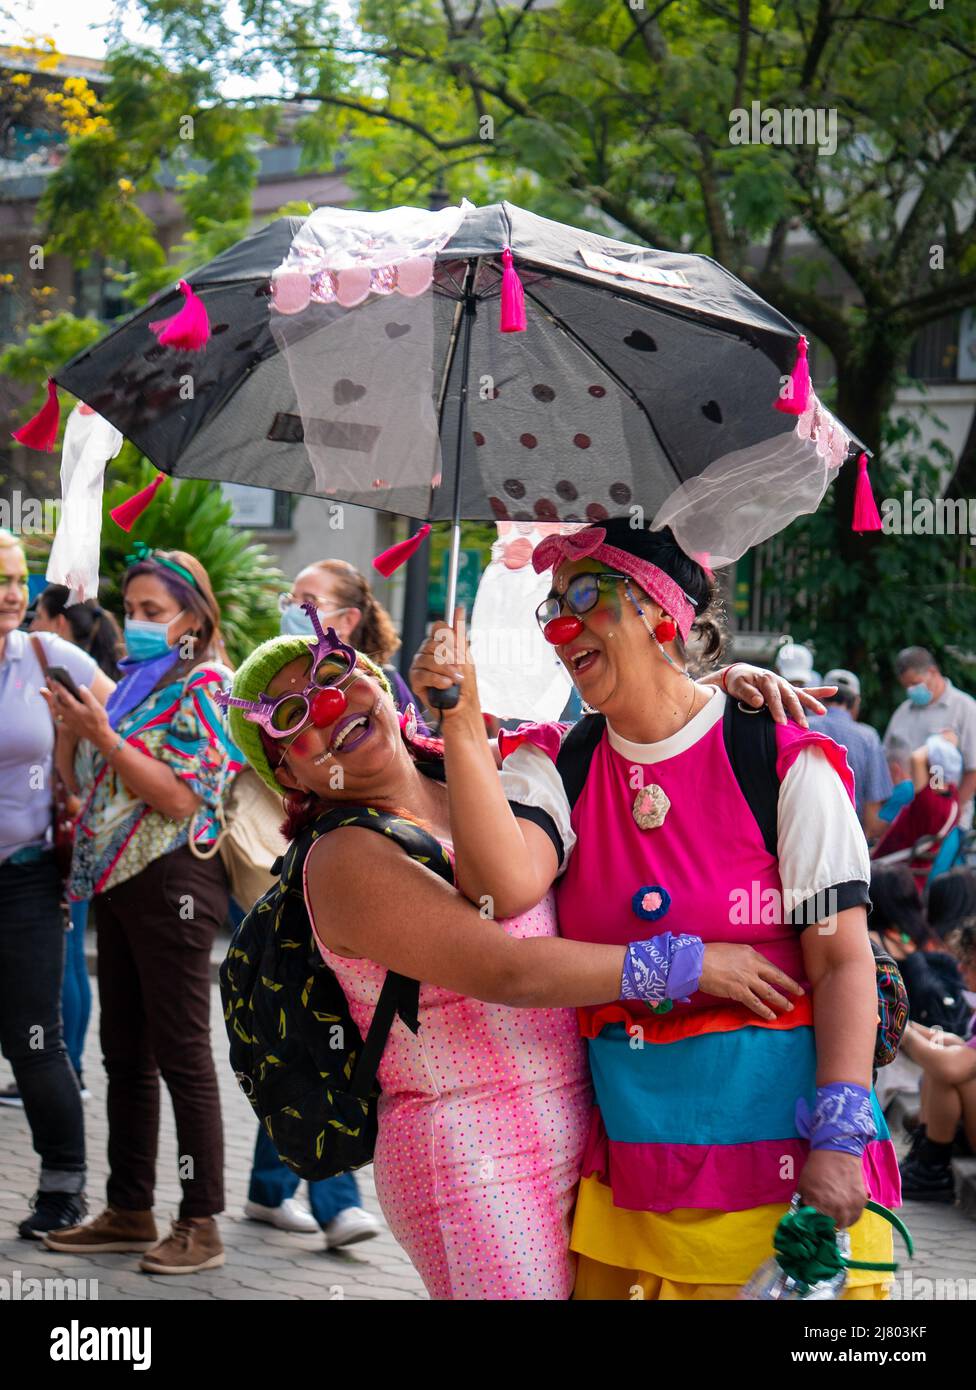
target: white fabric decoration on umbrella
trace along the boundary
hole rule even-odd
[[[530,562],[532,549],[549,534],[568,534],[582,528],[576,524],[498,523],[499,539],[492,545],[492,559],[480,581],[471,616],[469,635],[482,708],[497,718],[544,722],[558,719],[571,693],[572,683],[553,646],[542,636],[534,612],[551,589],[551,573],[536,574]]]
[[[434,405],[434,328],[431,286],[436,254],[454,235],[472,205],[466,202],[438,211],[402,207],[375,213],[326,206],[315,210],[296,233],[286,258],[272,276],[270,328],[287,363],[301,419],[305,449],[319,495],[333,496],[341,491],[375,508],[392,507],[412,488],[422,498],[441,482],[440,433]]]
[[[701,474],[679,485],[654,516],[652,531],[670,526],[681,549],[713,568],[733,562],[751,548],[782,530],[800,515],[816,511],[835,472],[846,456],[852,440],[841,424],[811,392],[810,404],[791,432],[721,457],[710,464]]]
[[[124,442],[122,433],[88,406],[81,403],[72,410],[65,427],[61,465],[62,509],[45,576],[49,582],[63,585],[71,589],[68,605],[96,597],[99,583],[99,555],[104,477],[106,463],[117,456]]]

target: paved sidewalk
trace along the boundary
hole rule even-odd
[[[22,1279],[71,1276],[97,1280],[101,1300],[142,1299],[296,1300],[307,1299],[426,1299],[420,1278],[385,1226],[380,1237],[341,1253],[325,1252],[323,1237],[290,1235],[247,1220],[242,1215],[256,1129],[255,1121],[230,1072],[217,988],[213,992],[213,1035],[225,1125],[227,1209],[220,1221],[228,1258],[224,1268],[186,1277],[149,1276],[138,1270],[138,1256],[67,1257],[16,1237],[15,1225],[26,1213],[36,1179],[36,1164],[23,1111],[0,1107],[0,1277],[10,1279],[18,1269]],[[958,1209],[908,1202],[901,1213],[916,1242],[916,1257],[904,1267],[896,1293],[911,1300],[976,1298],[976,1223],[965,1218]],[[105,1080],[98,1049],[96,997],[86,1053],[86,1081],[93,1094],[86,1107],[92,1209],[102,1209],[106,1171]],[[178,1206],[175,1132],[164,1088],[160,1145],[156,1222],[163,1228]],[[358,1175],[364,1205],[382,1220],[375,1197],[371,1168]],[[8,1065],[0,1060],[0,1087],[12,1080]],[[896,1238],[896,1258],[901,1258],[901,1242]]]
[[[218,992],[214,987],[212,1007],[213,1037],[225,1129],[226,1210],[220,1221],[227,1255],[225,1267],[191,1276],[151,1276],[138,1270],[138,1255],[65,1256],[16,1237],[16,1224],[28,1211],[28,1201],[36,1186],[37,1163],[23,1111],[0,1106],[0,1277],[8,1279],[19,1269],[22,1279],[71,1276],[98,1280],[99,1300],[142,1299],[296,1300],[303,1299],[426,1299],[422,1281],[384,1224],[381,1236],[341,1252],[326,1252],[322,1235],[291,1235],[245,1219],[242,1215],[257,1124],[230,1071]],[[106,1162],[105,1081],[98,1044],[97,996],[87,1040],[85,1078],[93,1097],[85,1106],[90,1171],[89,1202],[96,1212],[104,1205]],[[161,1234],[178,1208],[177,1153],[171,1107],[163,1087],[156,1215]],[[382,1220],[374,1191],[371,1168],[358,1174],[363,1205]],[[0,1087],[13,1080],[8,1065],[0,1060]]]

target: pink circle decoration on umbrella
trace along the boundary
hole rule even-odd
[[[397,268],[397,290],[406,297],[416,297],[423,293],[431,283],[433,276],[433,261],[426,257],[416,257],[402,261]]]
[[[289,314],[299,313],[306,308],[310,301],[312,287],[310,277],[302,271],[287,271],[274,277],[272,281],[272,300],[275,307],[280,313]]]
[[[369,266],[358,266],[346,267],[336,272],[336,298],[339,304],[345,308],[351,308],[363,302],[369,296],[371,274]]]

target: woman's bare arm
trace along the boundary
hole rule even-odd
[[[833,920],[806,927],[802,936],[804,965],[813,989],[814,1015],[817,1055],[817,1086],[835,1082],[852,1082],[870,1089],[877,1024],[876,970],[866,927],[866,913],[862,906],[839,911]]]
[[[309,853],[307,876],[316,930],[325,946],[350,955],[363,956],[406,975],[485,1001],[519,1007],[568,1007],[611,1002],[619,997],[625,947],[573,942],[558,937],[525,939],[512,937],[437,876],[403,854],[399,847],[370,831],[349,827],[324,836]],[[751,947],[734,944],[706,945],[701,988],[739,1002],[767,1020],[794,1007],[787,996],[803,994],[799,985]]]
[[[373,832],[350,827],[332,832],[313,847],[307,863],[307,880],[317,933],[325,945],[339,952],[365,957],[410,977],[488,1002],[519,1007],[567,1007],[611,1002],[619,997],[625,947],[572,942],[557,938],[516,939],[437,876]]]

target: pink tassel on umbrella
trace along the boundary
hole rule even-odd
[[[807,408],[809,402],[811,386],[807,356],[808,340],[801,335],[797,346],[796,359],[790,380],[789,390],[786,396],[778,396],[773,407],[782,412],[797,416],[802,415]]]
[[[187,281],[179,280],[179,288],[184,296],[183,306],[175,315],[168,319],[151,322],[148,326],[157,337],[161,345],[181,350],[200,351],[210,337],[210,327],[206,308]]]
[[[856,481],[852,525],[852,531],[859,533],[882,530],[881,518],[875,501],[868,471],[867,454],[862,452],[858,460],[858,476]]]
[[[378,572],[387,578],[416,552],[431,530],[431,526],[426,523],[414,535],[401,542],[395,544],[374,558],[373,565]]]
[[[131,496],[113,509],[109,515],[123,531],[129,532],[137,519],[149,506],[166,476],[159,472],[151,483]]]
[[[55,379],[49,378],[47,382],[47,399],[39,411],[27,422],[17,430],[12,432],[12,437],[24,446],[37,450],[51,452],[56,442],[60,421],[60,412]]]
[[[501,311],[499,330],[504,333],[525,331],[527,326],[523,287],[514,266],[512,252],[507,246],[502,252]]]

